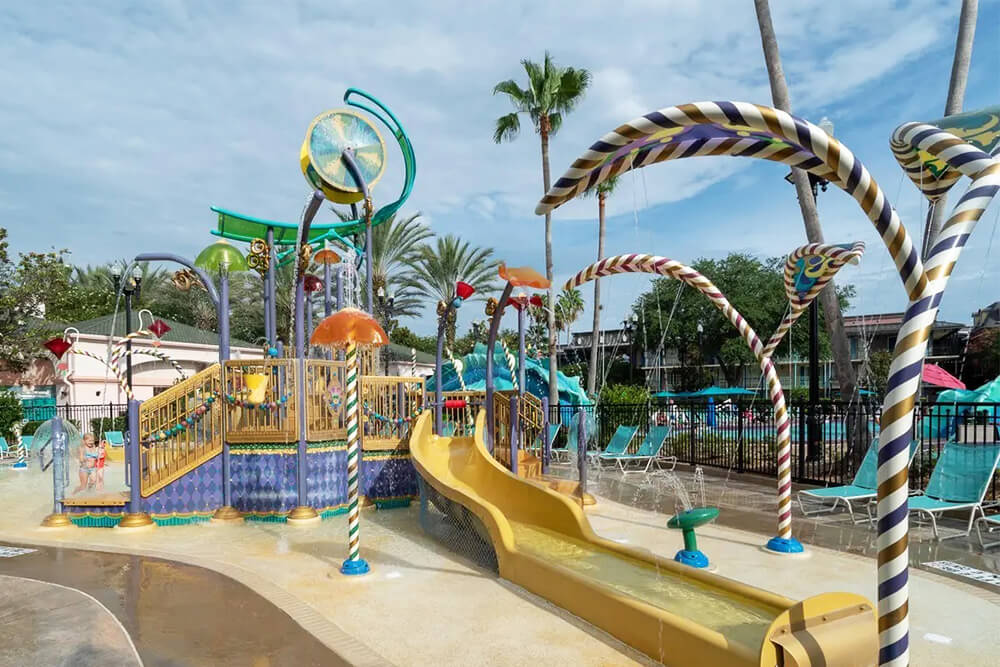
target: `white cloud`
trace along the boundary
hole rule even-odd
[[[525,80],[520,58],[540,59],[547,47],[561,64],[588,67],[594,74],[594,87],[551,142],[553,179],[593,140],[627,119],[661,106],[705,99],[739,99],[767,103],[769,94],[752,5],[744,0],[608,3],[595,0],[559,3],[426,1],[417,5],[305,1],[298,4],[145,3],[125,9],[117,4],[12,5],[0,18],[0,89],[9,91],[0,106],[0,203],[15,249],[70,245],[78,262],[95,262],[155,249],[191,255],[210,241],[211,203],[282,221],[298,217],[306,187],[297,165],[297,151],[310,118],[339,104],[343,89],[355,84],[382,98],[401,119],[415,144],[418,167],[417,185],[406,209],[433,213],[435,230],[493,246],[513,261],[541,266],[541,222],[530,213],[541,194],[539,142],[526,121],[516,142],[499,146],[492,143],[492,124],[510,105],[489,91],[501,79]],[[932,0],[885,3],[845,0],[839,3],[773,3],[774,19],[797,112],[810,117],[831,114],[849,145],[892,187],[899,172],[889,159],[884,140],[903,112],[928,113],[928,80],[943,97],[957,9]],[[727,227],[707,216],[685,226],[661,225],[649,217],[676,217],[663,203],[711,205],[721,198],[732,215],[767,220],[776,206],[758,193],[781,181],[781,167],[739,160],[706,158],[661,165],[627,176],[608,213],[633,233],[620,242],[675,249],[687,258],[728,247],[765,248],[766,235]],[[569,275],[593,254],[593,199],[572,202],[557,212],[557,272]],[[388,171],[375,191],[379,203],[396,197],[403,169],[390,137]],[[784,203],[783,229],[800,229],[789,191],[774,187]],[[996,39],[996,5],[981,7],[980,25],[994,28],[977,46]],[[837,207],[851,230],[867,225],[847,201]],[[906,198],[900,208],[919,208]],[[907,85],[892,85],[903,74]]]

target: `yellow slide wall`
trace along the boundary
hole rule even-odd
[[[435,437],[430,412],[417,419],[410,441],[412,459],[421,477],[438,493],[471,511],[485,526],[495,551],[501,576],[562,607],[666,665],[689,666],[867,666],[877,663],[877,630],[872,604],[861,596],[845,593],[828,593],[800,602],[621,545],[596,535],[578,503],[538,483],[516,477],[494,460],[483,444],[484,413],[478,415],[475,438]],[[703,622],[695,622],[677,608],[686,604]]]

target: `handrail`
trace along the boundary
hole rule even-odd
[[[298,440],[297,396],[296,383],[298,379],[296,371],[297,361],[292,358],[276,359],[246,359],[225,361],[222,399],[226,415],[226,437],[229,443],[292,443]],[[257,385],[256,393],[250,384],[259,379],[264,385]]]
[[[221,401],[222,375],[220,365],[216,363],[141,404],[139,410],[140,494],[147,497],[220,453],[223,446],[223,434]]]
[[[394,450],[407,445],[412,423],[424,406],[424,386],[423,379],[410,376],[402,377],[395,377],[362,375],[360,383],[362,442],[364,450]]]

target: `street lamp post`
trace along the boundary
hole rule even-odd
[[[821,431],[818,411],[819,395],[819,299],[810,302],[809,309],[809,394],[807,413],[807,445],[806,460],[816,460],[822,456],[821,447]],[[809,172],[808,176],[814,204],[818,201],[818,191],[826,192],[829,181]],[[824,116],[817,126],[832,137],[834,133],[834,124],[829,118]],[[791,172],[785,176],[785,180],[794,185],[794,180]]]
[[[132,332],[132,316],[133,296],[137,304],[140,297],[142,270],[137,266],[132,269],[131,276],[127,277],[126,282],[122,286],[122,275],[117,272],[113,274],[115,293],[123,292],[125,303],[125,336]],[[131,347],[131,339],[126,339],[126,377],[127,385],[131,389],[133,385],[133,379]]]

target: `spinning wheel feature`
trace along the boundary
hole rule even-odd
[[[323,113],[316,117],[309,126],[300,153],[300,162],[303,173],[311,186],[322,191],[326,197],[337,203],[347,204],[359,202],[363,197],[361,190],[354,181],[342,158],[345,149],[352,148],[357,165],[369,189],[380,179],[385,167],[385,143],[375,126],[359,113],[345,109],[334,109]]]

